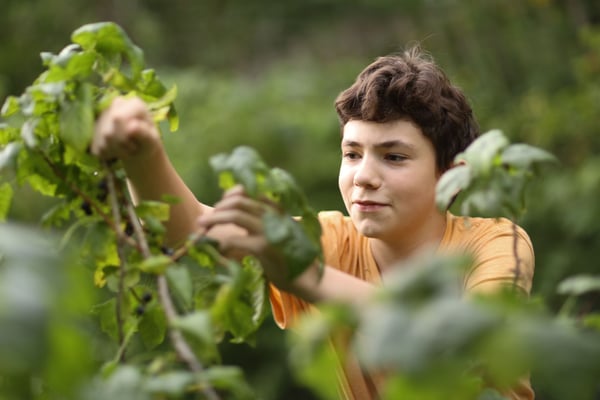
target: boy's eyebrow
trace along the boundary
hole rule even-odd
[[[412,144],[404,141],[398,140],[391,140],[389,141],[380,142],[374,144],[374,147],[379,148],[383,148],[385,149],[397,147],[402,147],[410,149],[414,149],[416,147]],[[350,140],[342,140],[342,146],[347,147],[356,148],[360,148],[365,147],[361,143],[356,141]]]

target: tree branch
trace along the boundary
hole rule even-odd
[[[174,323],[178,316],[176,309],[171,298],[167,281],[165,275],[161,274],[157,276],[158,294],[159,300],[163,307],[169,328],[169,337],[177,354],[186,364],[192,372],[197,373],[204,371],[204,367],[195,355],[179,329],[174,327]],[[143,256],[147,258],[152,256],[140,222],[137,217],[133,204],[130,198],[126,195],[126,209],[129,220],[133,226],[136,237]],[[202,392],[208,400],[219,400],[219,397],[213,387],[209,385],[202,388]]]

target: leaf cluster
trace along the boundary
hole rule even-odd
[[[455,166],[444,173],[438,183],[436,190],[436,200],[439,208],[446,211],[456,199],[460,201],[460,211],[462,215],[494,217],[505,216],[514,221],[523,215],[525,208],[525,191],[527,184],[539,172],[539,168],[543,165],[556,162],[555,157],[546,151],[524,143],[510,144],[508,140],[500,130],[492,130],[478,137],[467,149],[456,156],[454,162]]]
[[[386,377],[381,399],[503,399],[518,380],[533,372],[537,389],[555,394],[557,398],[592,399],[597,388],[597,377],[600,371],[600,330],[583,329],[566,319],[558,319],[542,308],[538,302],[526,302],[514,291],[508,290],[495,295],[462,297],[461,277],[471,261],[468,257],[444,257],[427,255],[415,258],[412,262],[386,277],[386,284],[369,300],[356,309],[332,303],[319,314],[304,316],[291,340],[291,355],[296,374],[303,382],[313,387],[326,399],[335,399],[336,395],[325,382],[332,379],[339,359],[331,355],[331,338],[344,337],[341,354],[356,354],[359,362],[376,377]],[[598,282],[585,281],[576,287],[587,286]],[[575,287],[575,282],[564,287]]]
[[[178,128],[178,117],[173,104],[177,93],[176,88],[167,89],[154,70],[145,67],[143,53],[117,24],[107,22],[83,25],[72,33],[70,44],[58,54],[42,53],[44,71],[22,95],[7,97],[1,111],[4,121],[0,126],[0,173],[13,180],[0,186],[0,218],[5,219],[13,197],[13,186],[27,184],[37,192],[55,199],[56,203],[43,217],[44,226],[60,228],[64,232],[58,248],[77,246],[79,262],[87,271],[101,301],[91,306],[91,312],[109,344],[109,355],[97,355],[101,365],[95,379],[82,387],[78,398],[219,398],[223,396],[242,399],[254,397],[240,369],[221,365],[219,345],[223,340],[250,344],[268,312],[267,287],[260,264],[252,257],[236,260],[221,256],[217,244],[200,233],[192,235],[176,248],[166,247],[164,222],[168,219],[170,206],[179,200],[170,198],[133,204],[127,189],[125,171],[118,160],[102,161],[90,154],[89,149],[93,136],[95,120],[116,96],[137,96],[146,102],[157,124],[166,121],[172,132]],[[274,234],[271,239],[289,261],[292,276],[299,274],[320,255],[320,227],[315,213],[308,207],[304,196],[289,174],[281,170],[268,168],[251,149],[239,149],[230,157],[220,155],[212,161],[223,182],[229,176],[254,197],[267,197],[277,209],[265,217],[265,223]]]

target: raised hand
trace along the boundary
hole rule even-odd
[[[101,114],[96,123],[95,132],[91,147],[92,153],[105,159],[119,158],[125,162],[146,159],[162,147],[159,131],[146,104],[140,99],[135,97],[129,98],[119,97],[114,99],[110,106]]]

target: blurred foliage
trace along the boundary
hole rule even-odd
[[[400,50],[412,42],[420,41],[471,99],[482,130],[501,129],[510,139],[542,147],[557,156],[561,165],[534,185],[522,223],[537,249],[534,294],[542,296],[554,312],[561,309],[568,297],[555,291],[565,277],[580,274],[597,274],[600,245],[600,177],[600,113],[600,3],[594,0],[496,0],[484,1],[368,0],[254,1],[133,0],[125,1],[98,0],[92,3],[82,0],[3,0],[0,23],[0,98],[20,93],[43,68],[39,55],[43,51],[58,52],[76,27],[92,21],[113,20],[125,28],[166,82],[178,85],[177,107],[181,121],[179,132],[165,134],[166,145],[178,170],[198,195],[210,202],[218,198],[220,190],[207,162],[211,155],[245,144],[256,148],[268,164],[284,168],[297,178],[314,208],[343,209],[337,190],[339,130],[332,104],[335,97],[373,57]],[[39,197],[26,186],[18,189],[9,215],[12,220],[34,223],[53,200]],[[581,296],[572,306],[575,313],[586,314],[600,307],[598,291]],[[281,333],[267,325],[268,337],[280,344]],[[248,349],[247,360],[258,356]]]

